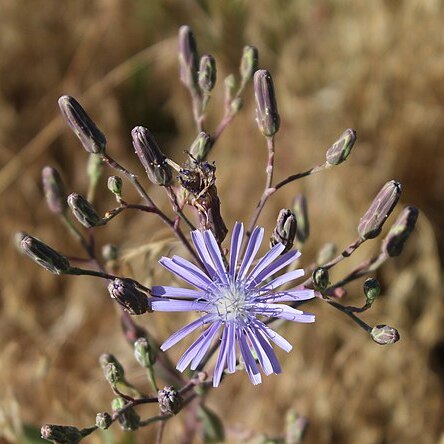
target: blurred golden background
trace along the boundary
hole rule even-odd
[[[69,192],[87,192],[86,153],[59,116],[57,98],[68,93],[80,101],[107,136],[109,153],[136,172],[148,184],[130,145],[130,129],[139,124],[151,129],[167,154],[180,163],[195,134],[188,93],[178,79],[176,35],[180,25],[189,24],[195,32],[200,53],[212,53],[218,62],[218,84],[210,105],[208,128],[214,129],[221,117],[224,76],[237,72],[243,46],[250,43],[259,49],[259,65],[273,74],[282,123],[277,138],[277,179],[322,163],[327,148],[347,126],[357,129],[358,141],[347,163],[287,186],[270,201],[259,222],[271,233],[279,208],[287,207],[297,192],[307,195],[312,234],[304,250],[303,265],[309,265],[322,244],[333,240],[341,249],[355,239],[357,222],[381,186],[390,178],[402,182],[403,193],[394,215],[406,204],[413,204],[421,210],[417,228],[400,257],[390,261],[376,274],[383,286],[382,296],[362,318],[371,325],[385,323],[400,328],[401,340],[396,345],[380,347],[340,313],[316,300],[307,307],[318,316],[314,325],[285,325],[281,330],[295,347],[289,355],[278,353],[285,373],[265,379],[261,386],[251,387],[245,373],[238,372],[210,394],[209,404],[227,424],[227,442],[246,442],[253,432],[276,436],[283,432],[285,412],[293,407],[311,423],[304,443],[406,444],[443,442],[444,345],[442,276],[444,205],[444,41],[442,31],[444,4],[440,0],[308,1],[263,0],[259,2],[195,0],[0,0],[0,175],[1,221],[0,406],[0,435],[3,442],[26,442],[23,433],[26,424],[61,423],[83,427],[94,424],[96,412],[108,410],[112,395],[96,360],[103,351],[115,354],[126,366],[130,380],[144,389],[146,381],[120,331],[118,317],[102,283],[92,278],[55,277],[16,252],[13,233],[24,229],[66,254],[81,255],[81,250],[49,212],[43,198],[40,181],[41,168],[49,164],[61,170]],[[217,164],[217,183],[228,228],[237,220],[247,221],[263,189],[266,146],[254,120],[254,102],[250,84],[244,108],[222,136],[211,157]],[[120,244],[124,252],[150,242],[170,238],[170,233],[154,218],[127,213],[115,219],[111,225],[98,229],[98,246],[108,242]],[[185,320],[179,316],[143,316],[138,320],[162,341]],[[379,240],[369,242],[334,272],[333,279],[339,278],[379,248]],[[154,251],[134,268],[134,277],[149,284],[152,271],[161,252]],[[181,442],[186,412],[167,424],[165,442]],[[102,214],[115,205],[103,180],[96,205]],[[347,302],[359,305],[363,294],[358,284],[350,286]],[[136,442],[151,442],[152,430],[140,430]],[[151,186],[149,192],[159,203],[164,197],[162,191]],[[175,360],[185,344],[168,352]],[[85,442],[103,442],[99,433]],[[125,182],[124,194],[137,198]]]

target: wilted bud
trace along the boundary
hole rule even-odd
[[[181,409],[183,405],[183,400],[180,394],[176,390],[173,386],[168,386],[158,391],[158,399],[160,410],[162,414],[174,414],[178,413]]]
[[[356,131],[352,129],[347,129],[341,134],[336,142],[327,150],[326,155],[326,159],[328,164],[333,165],[337,165],[345,161],[349,155],[354,144],[356,140]]]
[[[121,197],[122,189],[122,179],[118,176],[111,176],[108,178],[107,185],[108,189],[114,194],[118,197]]]
[[[323,291],[328,287],[329,283],[329,273],[327,269],[322,267],[319,267],[314,270],[312,275],[313,283],[316,289],[320,291]]]
[[[137,126],[131,131],[133,146],[136,153],[145,170],[150,181],[158,185],[166,186],[171,184],[172,180],[172,170],[166,161],[166,156],[161,151],[151,132],[146,128],[142,126]]]
[[[322,265],[327,263],[333,259],[336,255],[337,251],[337,246],[333,243],[327,243],[323,245],[323,246],[319,251],[317,256],[316,263],[318,265]]]
[[[398,331],[394,328],[386,325],[379,325],[372,328],[370,333],[373,340],[377,343],[381,345],[393,344],[397,342],[400,338]]]
[[[73,214],[80,223],[87,228],[91,228],[102,224],[102,220],[92,205],[82,196],[76,193],[71,193],[68,197],[67,201],[71,209]]]
[[[192,144],[190,148],[190,153],[197,161],[201,161],[205,159],[212,145],[212,140],[210,135],[204,131],[201,131],[196,138]]]
[[[33,260],[50,272],[57,274],[63,274],[69,272],[70,268],[70,264],[68,259],[39,240],[29,235],[24,235],[20,243],[21,250]]]
[[[296,195],[293,201],[293,206],[292,210],[296,217],[297,226],[296,231],[296,238],[300,243],[304,243],[308,239],[309,235],[309,222],[307,208],[307,204],[305,196],[301,194]]]
[[[206,54],[201,57],[199,71],[198,80],[200,88],[203,92],[208,93],[214,88],[216,81],[216,63],[214,57],[210,55]]]
[[[202,403],[201,403],[198,410],[197,415],[200,420],[202,425],[203,439],[204,443],[218,443],[225,442],[225,433],[223,424],[220,418],[211,410]]]
[[[110,414],[106,412],[101,412],[96,414],[96,426],[100,429],[105,430],[109,428],[112,423],[112,418]]]
[[[134,344],[134,352],[135,358],[140,365],[145,368],[150,368],[155,362],[155,353],[147,339],[144,337],[140,337]]]
[[[369,278],[364,282],[363,287],[364,292],[366,299],[366,304],[369,305],[373,304],[374,300],[380,295],[381,289],[380,284],[378,280],[374,278]]]
[[[117,246],[113,244],[104,244],[102,248],[102,257],[107,261],[112,261],[117,260],[119,254],[119,250]]]
[[[140,417],[132,407],[124,410],[124,412],[120,413],[118,417],[119,423],[123,430],[128,431],[133,431],[138,429],[140,424]],[[125,402],[123,398],[118,397],[113,399],[112,403],[112,407],[113,411],[117,411],[121,409],[125,406]]]
[[[124,375],[123,368],[113,363],[109,363],[105,366],[104,370],[104,374],[105,378],[110,385],[114,387],[115,386],[120,382],[123,382],[124,378]]]
[[[147,311],[151,311],[151,305],[147,294],[143,292],[134,280],[130,279],[125,279],[115,278],[108,286],[109,295],[116,300],[126,311],[132,315],[138,315],[146,313]]]
[[[254,74],[258,68],[258,50],[253,46],[246,45],[243,49],[243,54],[241,59],[240,70],[241,77],[244,84],[253,78]]]
[[[279,243],[283,244],[285,248],[282,253],[282,254],[288,251],[292,248],[296,232],[296,218],[293,212],[289,209],[282,209],[279,213],[277,220],[277,222],[270,239],[270,243],[271,247]]]
[[[190,27],[185,25],[180,27],[179,32],[179,55],[180,79],[184,85],[188,87],[189,89],[197,91],[198,85],[198,56],[197,47],[194,35]]]
[[[59,98],[58,102],[61,110],[68,124],[74,132],[81,142],[87,152],[97,154],[102,154],[105,152],[106,144],[106,139],[103,133],[98,128],[78,102],[72,97],[66,95]]]
[[[71,426],[54,425],[50,424],[47,424],[41,427],[41,437],[47,440],[52,441],[58,444],[76,444],[80,442],[84,436],[83,435],[80,430],[75,427]]]
[[[412,206],[407,206],[401,213],[390,229],[382,244],[382,250],[387,253],[388,256],[392,257],[400,255],[407,240],[415,227],[418,216],[418,209]]]
[[[385,184],[375,198],[367,211],[360,220],[358,227],[358,233],[362,239],[371,239],[377,237],[380,233],[383,225],[398,202],[401,192],[401,184],[393,180],[391,180]]]
[[[254,91],[256,103],[256,118],[258,126],[264,136],[273,136],[279,130],[280,122],[272,78],[268,71],[264,70],[257,70],[254,75]]]
[[[59,173],[55,168],[49,166],[45,166],[42,171],[42,178],[43,188],[47,204],[50,210],[54,213],[59,215],[64,214],[67,208],[66,195],[64,184]]]
[[[308,419],[304,417],[299,415],[294,409],[290,409],[286,415],[286,423],[285,444],[299,444],[303,442],[309,424]]]

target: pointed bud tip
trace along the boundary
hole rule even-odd
[[[357,135],[354,129],[349,128],[342,133],[334,144],[327,150],[326,155],[326,159],[328,164],[333,165],[337,165],[345,161],[349,155],[356,141]]]

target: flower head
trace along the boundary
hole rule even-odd
[[[163,257],[160,261],[161,265],[197,289],[178,288],[167,286],[153,286],[152,291],[152,310],[157,311],[197,311],[203,313],[200,318],[188,324],[171,336],[160,348],[165,351],[199,328],[207,327],[182,356],[177,365],[178,371],[184,371],[188,364],[193,371],[198,367],[213,341],[221,336],[220,349],[213,376],[213,386],[218,387],[225,367],[230,374],[236,371],[236,344],[237,344],[247,372],[253,384],[260,384],[261,376],[255,359],[255,355],[265,375],[281,373],[281,368],[271,345],[270,340],[289,353],[292,348],[291,344],[262,321],[263,317],[273,317],[298,322],[314,322],[315,316],[280,303],[305,300],[314,297],[313,290],[305,289],[277,290],[277,288],[302,276],[305,272],[300,269],[287,272],[267,282],[267,280],[285,267],[294,262],[301,254],[297,251],[292,251],[282,254],[286,246],[279,243],[274,246],[252,267],[253,262],[262,242],[264,230],[258,227],[252,232],[244,257],[240,260],[239,254],[243,236],[243,224],[236,223],[232,236],[229,263],[225,264],[217,243],[211,231],[192,231],[192,239],[205,271],[183,258],[176,256],[169,258]]]

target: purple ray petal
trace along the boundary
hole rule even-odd
[[[258,298],[258,301],[263,302],[289,302],[306,300],[314,298],[314,290],[308,289],[301,290],[295,289],[281,292],[273,293]]]
[[[253,261],[260,247],[263,238],[264,232],[264,228],[256,227],[251,235],[246,252],[245,254],[239,271],[238,278],[242,280],[246,278],[245,277],[251,264]]]
[[[295,280],[304,275],[304,270],[300,269],[298,269],[286,273],[276,278],[271,281],[266,285],[260,288],[261,291],[268,291],[273,290],[282,285],[291,281]]]
[[[237,263],[243,236],[243,224],[238,222],[237,221],[233,230],[231,241],[230,254],[230,261],[229,272],[233,281],[235,279]]]
[[[228,330],[228,338],[227,336],[228,344],[228,349],[227,364],[229,373],[234,373],[236,370],[236,346],[235,329],[235,325],[233,322],[229,322],[226,327]]]
[[[254,329],[256,338],[261,345],[269,360],[271,364],[274,373],[277,374],[282,372],[281,367],[273,349],[265,335],[262,331],[258,329],[253,326],[250,328]]]
[[[220,382],[225,365],[226,361],[228,340],[227,341],[228,332],[226,328],[224,328],[221,343],[220,350],[216,364],[213,376],[213,387],[218,387]]]
[[[255,282],[261,282],[277,272],[289,264],[297,259],[301,254],[298,250],[291,250],[281,256],[274,262],[268,266],[258,274],[255,278]]]
[[[207,302],[202,302],[182,300],[166,299],[162,300],[155,300],[151,303],[153,311],[174,312],[199,311],[207,312],[214,309],[212,305]]]
[[[179,256],[174,255],[171,259],[174,263],[180,266],[184,269],[194,274],[204,281],[210,285],[211,285],[212,281],[201,269],[189,261]]]
[[[250,328],[246,329],[246,333],[250,342],[253,346],[256,352],[259,361],[263,370],[266,375],[273,373],[273,368],[269,359],[258,340],[255,334]]]
[[[219,279],[224,283],[228,283],[227,273],[216,239],[211,231],[208,230],[204,232],[204,237],[207,248],[218,274]]]
[[[220,328],[223,323],[216,321],[209,327],[205,333],[205,340],[202,344],[195,356],[191,364],[190,369],[194,371],[199,365],[203,358],[207,352],[216,334]]]
[[[180,299],[200,299],[204,298],[206,294],[205,292],[177,287],[165,286],[153,286],[151,289],[152,296],[167,297],[175,298]]]
[[[249,376],[252,383],[256,385],[261,383],[261,376],[258,369],[257,365],[248,345],[244,335],[242,332],[239,332],[238,337],[239,347],[245,364],[245,368]]]
[[[291,321],[305,323],[310,323],[315,322],[315,315],[301,311],[287,305],[281,304],[270,304],[256,303],[254,307],[254,312],[261,315],[275,317]]]
[[[292,345],[284,338],[276,332],[268,327],[260,321],[256,319],[253,322],[254,326],[259,329],[272,341],[278,346],[287,352],[291,351],[292,347]]]
[[[252,283],[253,287],[258,283],[255,278],[263,269],[271,264],[282,252],[285,248],[284,244],[278,243],[269,250],[258,262],[249,275],[247,279],[247,283]]]
[[[162,266],[182,279],[186,282],[202,290],[206,290],[210,284],[211,286],[211,282],[206,276],[206,279],[202,279],[198,274],[192,272],[188,269],[181,266],[176,263],[171,259],[166,257],[162,257],[159,262]]]
[[[208,272],[213,280],[217,273],[214,267],[210,256],[206,247],[203,235],[199,230],[191,231],[191,236],[195,247],[198,254],[201,260]]]

